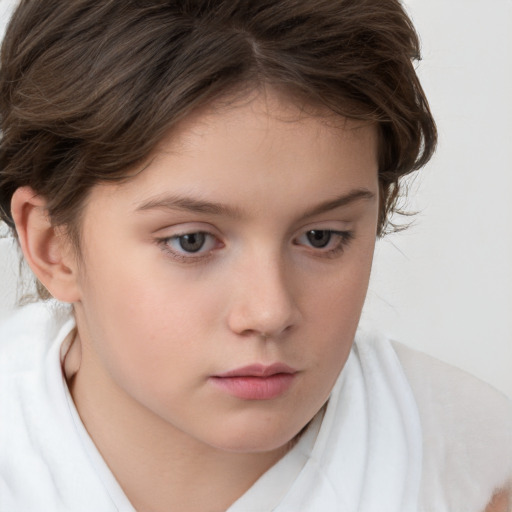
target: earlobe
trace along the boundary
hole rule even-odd
[[[76,264],[69,248],[69,243],[65,236],[51,224],[47,211],[46,202],[44,198],[38,195],[29,187],[20,187],[14,192],[11,203],[11,209],[22,251],[27,262],[38,279],[47,289],[53,297],[64,302],[77,302],[79,299]]]

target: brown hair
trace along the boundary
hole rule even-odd
[[[412,62],[420,57],[418,36],[398,0],[22,0],[8,27],[1,51],[0,74],[0,218],[14,227],[9,205],[16,188],[27,185],[47,199],[49,215],[55,225],[65,225],[74,243],[79,246],[79,215],[89,189],[101,181],[126,179],[127,170],[144,161],[173,125],[193,110],[231,92],[269,84],[301,98],[312,105],[326,107],[336,114],[377,123],[380,134],[379,177],[382,196],[378,235],[382,234],[396,205],[400,178],[427,163],[436,145],[436,128]]]

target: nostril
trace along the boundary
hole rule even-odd
[[[230,325],[232,331],[243,337],[248,339],[251,338],[260,340],[264,342],[269,341],[282,339],[284,335],[287,335],[293,328],[293,324],[287,324],[282,327],[275,329],[264,331],[260,331],[256,329],[237,330],[233,328],[233,324]]]
[[[257,337],[262,340],[280,337],[285,333],[289,332],[300,316],[293,292],[288,283],[282,265],[275,262],[271,264],[262,264],[267,258],[259,258],[251,260],[252,264],[249,272],[244,264],[246,272],[240,275],[232,287],[233,292],[228,312],[228,321],[230,329],[234,332],[245,337]]]

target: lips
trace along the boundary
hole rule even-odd
[[[217,375],[211,377],[210,380],[218,389],[240,399],[247,400],[268,400],[276,398],[284,394],[291,386],[296,377],[297,370],[283,363],[276,363],[269,365],[255,364],[239,368]]]
[[[270,365],[255,364],[229,371],[216,376],[220,378],[239,377],[267,377],[281,373],[286,374],[292,374],[297,373],[295,369],[283,363],[275,363]]]

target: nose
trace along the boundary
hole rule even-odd
[[[296,299],[298,290],[294,289],[294,278],[286,271],[285,264],[279,258],[259,255],[254,257],[241,268],[234,276],[233,290],[228,317],[229,328],[237,334],[247,337],[254,335],[275,339],[281,337],[299,323],[300,314]]]

